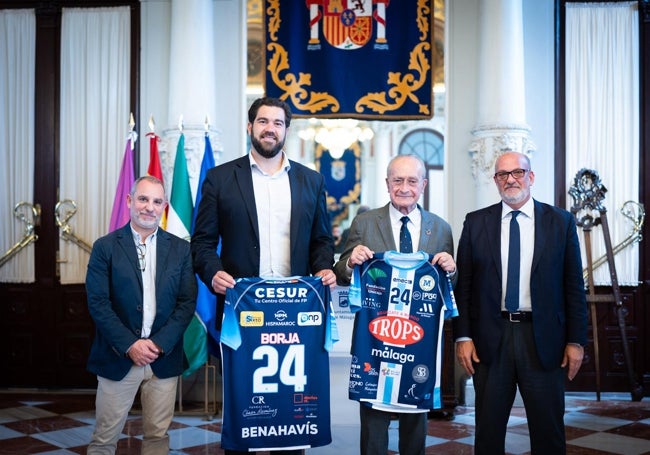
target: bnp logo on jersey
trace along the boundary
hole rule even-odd
[[[298,326],[318,326],[322,324],[322,316],[320,312],[298,312]]]
[[[418,342],[424,337],[424,330],[417,322],[401,317],[382,316],[372,320],[368,326],[370,333],[376,338],[385,343],[401,346],[410,345]]]
[[[260,311],[242,311],[240,315],[240,326],[245,327],[260,327],[264,325],[264,312]]]

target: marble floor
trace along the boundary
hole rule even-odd
[[[94,390],[12,390],[0,389],[0,455],[48,454],[53,455],[85,454],[94,426]],[[602,393],[600,401],[596,399],[596,393],[572,393],[566,393],[566,411],[564,420],[567,438],[567,455],[600,455],[605,454],[650,455],[650,396],[638,402],[632,402],[629,393]],[[358,455],[359,422],[358,403],[348,399],[347,394],[350,367],[349,347],[352,330],[341,330],[343,323],[351,323],[352,319],[337,315],[341,340],[330,356],[329,375],[330,383],[332,443],[326,446],[307,450],[307,455]],[[217,406],[210,414],[197,408],[196,404],[182,402],[169,429],[171,455],[221,455],[221,417]],[[426,454],[472,454],[474,438],[474,399],[471,381],[462,382],[458,379],[457,389],[464,405],[455,407],[452,419],[432,417],[428,419]],[[526,415],[519,395],[511,412],[506,441],[507,455],[530,454],[530,448]],[[139,455],[142,442],[142,420],[135,407],[127,421],[118,444],[117,455]],[[211,397],[222,397],[218,373],[209,376],[206,371],[204,381],[182,381],[182,396],[204,396],[205,388],[196,385],[210,383]],[[397,424],[394,420],[389,430],[389,455],[398,454]]]
[[[58,391],[0,390],[0,454],[84,454],[91,434],[94,421],[94,393],[90,391]],[[567,397],[567,407],[565,419],[569,454],[650,454],[650,397],[639,402],[631,402],[628,395],[603,393],[599,402],[593,394],[569,393]],[[171,455],[221,454],[220,441],[221,420],[219,416],[209,419],[204,415],[177,415],[169,431]],[[472,406],[461,406],[456,409],[452,420],[429,418],[426,454],[472,454],[474,411]],[[358,430],[356,404],[347,400],[341,402],[340,397],[334,397],[332,405],[333,413],[333,443],[325,447],[308,450],[308,455],[344,455],[357,453]],[[510,418],[506,447],[508,454],[529,454],[528,433],[524,409],[516,402]],[[142,428],[141,417],[135,412],[128,420],[118,447],[118,454],[140,454]],[[396,454],[396,425],[390,429],[391,443],[391,454]]]

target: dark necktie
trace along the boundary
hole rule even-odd
[[[508,261],[507,279],[505,303],[506,310],[509,312],[516,312],[519,307],[519,292],[520,270],[520,232],[518,223],[516,218],[521,212],[517,210],[511,212]]]
[[[401,253],[412,253],[413,251],[412,246],[412,242],[410,234],[407,225],[409,218],[408,216],[403,216],[401,219],[402,225],[400,229],[400,242],[399,249]]]

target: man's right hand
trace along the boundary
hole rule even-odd
[[[136,366],[144,366],[150,364],[158,358],[160,354],[158,347],[150,339],[139,339],[128,350],[127,354]]]
[[[235,285],[235,279],[231,275],[224,271],[220,270],[213,276],[212,281],[212,287],[215,292],[221,294],[225,295],[227,288],[233,288]]]
[[[472,340],[466,340],[462,341],[456,341],[456,356],[459,363],[464,369],[467,374],[471,376],[475,373],[473,365],[475,363],[479,363],[480,361],[476,353],[475,346]]]
[[[356,245],[352,251],[347,261],[347,267],[351,269],[356,265],[363,264],[367,260],[371,259],[374,255],[373,251],[367,247],[363,245]]]

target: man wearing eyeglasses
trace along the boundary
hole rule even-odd
[[[96,331],[87,366],[89,371],[97,375],[96,423],[87,454],[115,454],[118,441],[136,394],[140,390],[144,436],[142,443],[142,454],[167,454],[169,450],[169,438],[167,431],[173,417],[178,376],[188,367],[183,348],[183,334],[194,312],[197,289],[192,267],[189,243],[159,228],[159,223],[167,203],[162,182],[155,177],[145,176],[136,180],[125,201],[130,211],[130,223],[97,240],[93,246],[87,270],[86,285],[89,312],[95,323]]]
[[[530,434],[531,453],[536,454],[558,454],[567,452],[564,426],[564,376],[572,381],[581,366],[587,331],[587,315],[581,259],[575,220],[569,212],[531,199],[530,188],[536,179],[528,158],[525,154],[508,151],[496,159],[494,179],[502,201],[483,209],[467,214],[459,243],[457,258],[458,280],[455,292],[459,314],[453,321],[457,360],[468,375],[472,375],[475,391],[475,454],[504,454],[508,420],[518,387],[524,403]]]

